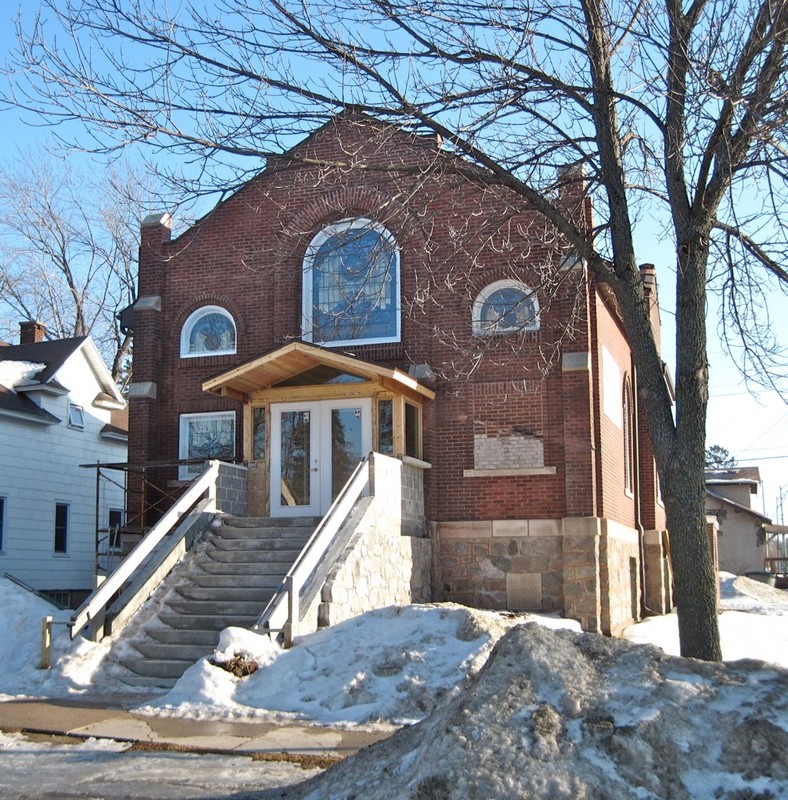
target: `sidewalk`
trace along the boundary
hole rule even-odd
[[[143,743],[155,746],[174,746],[202,752],[250,754],[345,757],[390,736],[391,732],[365,732],[285,723],[279,724],[224,721],[210,721],[142,716],[123,707],[123,700],[108,696],[82,700],[14,700],[0,703],[0,731],[37,733],[85,738],[91,737]],[[138,697],[133,701],[138,704],[143,699]]]

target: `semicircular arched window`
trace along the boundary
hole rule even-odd
[[[474,335],[488,336],[539,330],[540,325],[538,301],[535,292],[520,282],[509,280],[500,280],[489,285],[482,290],[474,302],[472,319]]]
[[[204,306],[193,312],[187,319],[183,326],[181,333],[181,357],[209,356],[231,354],[236,353],[236,328],[232,316],[224,309],[218,306]]]
[[[308,247],[304,261],[303,310],[303,336],[306,341],[332,345],[393,342],[400,340],[399,273],[399,251],[392,234],[380,224],[365,218],[355,218],[332,224],[318,233]]]

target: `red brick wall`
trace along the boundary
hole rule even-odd
[[[135,382],[156,381],[157,400],[132,400],[131,458],[144,461],[178,458],[178,414],[237,409],[238,454],[241,450],[241,415],[238,403],[203,393],[201,383],[210,376],[301,336],[302,263],[307,244],[324,225],[352,216],[366,215],[389,227],[397,240],[401,254],[402,342],[352,347],[352,352],[362,358],[407,370],[410,364],[428,363],[437,374],[437,398],[424,409],[424,457],[434,465],[427,475],[429,519],[556,518],[596,514],[600,504],[620,521],[632,521],[632,501],[620,490],[622,445],[606,422],[595,428],[590,373],[561,370],[561,352],[587,353],[592,337],[583,269],[574,269],[563,283],[552,286],[553,302],[541,295],[541,331],[483,341],[471,333],[471,307],[479,291],[497,279],[516,276],[534,286],[544,275],[556,275],[558,237],[541,217],[502,190],[450,173],[434,143],[380,127],[343,122],[336,128],[328,126],[293,153],[325,162],[381,161],[402,166],[402,172],[353,170],[346,166],[316,166],[280,159],[192,228],[169,242],[167,230],[155,225],[145,229],[140,264],[140,295],[160,295],[162,310],[135,314]],[[463,471],[474,468],[473,431],[481,422],[503,429],[525,428],[544,439],[544,466],[555,467],[555,474],[502,477],[463,477]],[[205,304],[221,305],[233,314],[239,334],[237,355],[181,360],[180,329],[190,313]],[[626,371],[628,352],[619,329],[600,310],[600,333]],[[411,167],[426,163],[435,166],[431,174]],[[576,319],[571,336],[566,336],[566,320]]]

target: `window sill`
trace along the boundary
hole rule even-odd
[[[401,458],[402,463],[421,469],[426,470],[432,468],[432,464],[423,460],[414,457],[403,455]]]
[[[503,469],[469,469],[463,471],[463,477],[470,477],[474,478],[483,477],[506,477],[529,476],[537,476],[556,475],[556,467],[542,467],[540,468],[525,468]]]

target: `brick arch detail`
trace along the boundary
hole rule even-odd
[[[398,243],[401,237],[397,235],[396,226],[391,226],[399,207],[386,209],[391,197],[371,187],[355,186],[341,186],[316,199],[288,220],[288,230],[284,231],[276,254],[278,263],[288,263],[298,254],[302,255],[311,240],[322,227],[346,218],[366,216],[383,225],[391,231]],[[378,212],[381,208],[386,208],[383,215]]]
[[[235,323],[236,329],[236,347],[241,336],[246,334],[246,322],[238,304],[231,297],[210,293],[203,294],[192,297],[188,303],[181,306],[177,313],[172,316],[169,326],[163,326],[163,336],[170,337],[177,334],[179,342],[184,323],[193,312],[204,306],[212,305],[221,307],[230,313]]]

